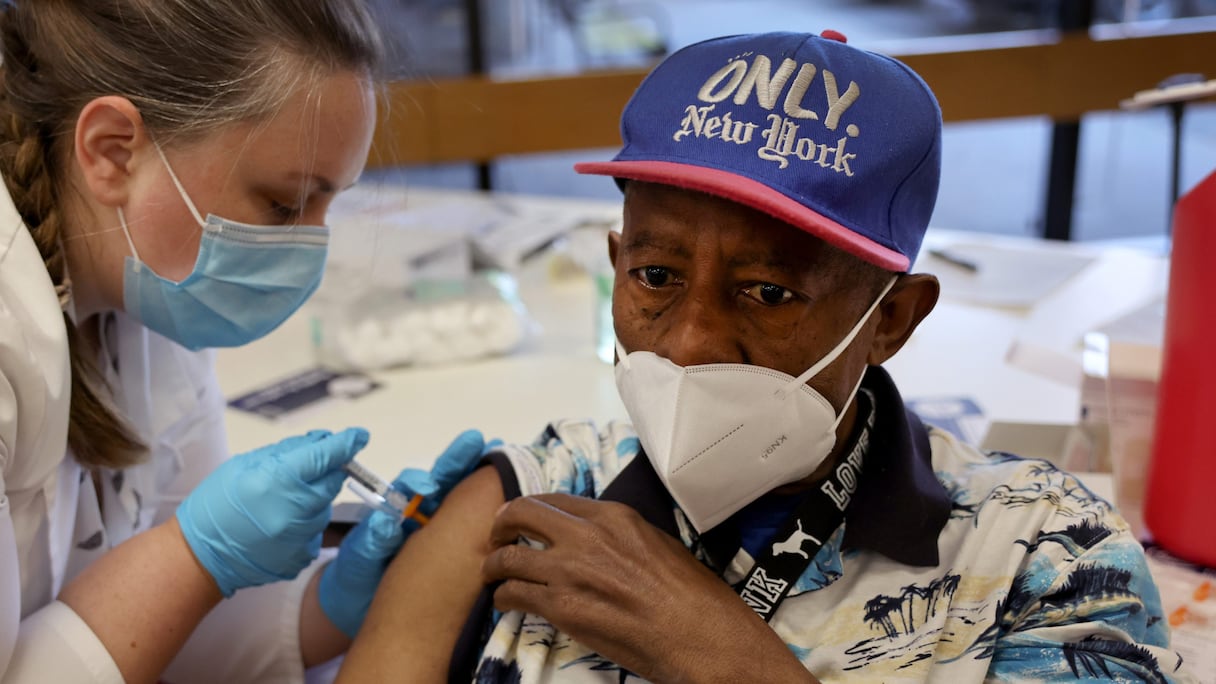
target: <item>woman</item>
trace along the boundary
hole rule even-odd
[[[206,347],[241,345],[266,334],[296,310],[320,281],[328,235],[323,223],[331,199],[360,175],[372,137],[377,44],[372,23],[358,0],[25,0],[3,4],[0,112],[0,256],[0,682],[131,682],[208,680],[299,681],[305,668],[342,652],[358,628],[386,563],[405,535],[393,519],[375,515],[351,532],[332,564],[313,563],[345,465],[366,442],[365,431],[313,432],[227,460],[222,422],[223,404]],[[466,432],[440,460],[447,473],[421,486],[445,491],[481,453],[481,435]]]

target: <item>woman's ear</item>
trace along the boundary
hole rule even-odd
[[[902,274],[879,306],[881,317],[873,338],[867,361],[871,365],[881,365],[901,349],[921,322],[934,309],[940,293],[940,284],[936,277],[930,274]]]
[[[106,206],[119,207],[127,203],[135,162],[150,143],[138,109],[127,98],[116,96],[104,96],[92,100],[83,107],[77,119],[74,140],[74,158],[86,187],[94,199]]]

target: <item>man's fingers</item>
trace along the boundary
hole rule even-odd
[[[497,513],[491,531],[490,538],[492,546],[502,546],[515,543],[521,535],[551,546],[560,539],[576,534],[582,520],[535,497],[523,497],[508,502]]]
[[[589,520],[596,519],[610,511],[619,508],[629,510],[625,505],[560,493],[534,495],[528,498],[544,503],[556,509],[576,517]]]
[[[494,605],[497,610],[505,612],[513,610],[518,610],[525,613],[546,616],[550,613],[549,608],[550,603],[549,598],[551,593],[548,587],[541,584],[519,580],[506,580],[494,592]]]
[[[546,556],[544,551],[521,545],[511,545],[498,548],[486,557],[482,565],[482,579],[485,584],[512,579],[542,584],[548,584],[547,574],[552,574],[546,569],[549,564],[550,556]]]

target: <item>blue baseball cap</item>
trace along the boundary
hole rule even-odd
[[[665,184],[713,194],[763,211],[870,263],[890,271],[907,272],[919,249],[936,201],[941,167],[941,113],[932,91],[916,73],[895,59],[848,46],[841,34],[829,30],[819,35],[780,32],[709,39],[674,52],[646,77],[625,108],[620,122],[624,147],[611,161],[580,163],[574,169],[580,173]]]

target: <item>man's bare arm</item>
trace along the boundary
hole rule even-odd
[[[495,514],[505,501],[500,479],[493,467],[483,467],[468,477],[450,493],[430,523],[412,535],[383,578],[365,622],[346,657],[337,681],[341,683],[402,681],[441,682],[447,679],[450,657],[462,627],[483,585],[480,566],[491,550],[489,540]]]

